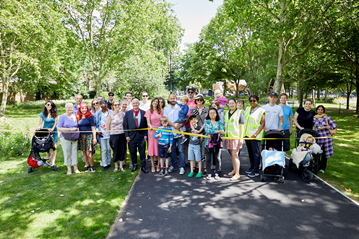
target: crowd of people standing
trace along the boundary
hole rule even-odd
[[[83,102],[83,98],[79,93],[75,97],[75,104],[69,103],[65,105],[66,112],[58,117],[56,105],[50,100],[46,101],[43,112],[39,115],[40,119],[37,129],[46,128],[52,133],[56,149],[58,141],[58,130],[64,156],[64,163],[67,167],[67,174],[80,173],[78,166],[78,150],[82,151],[82,159],[85,163],[85,172],[95,172],[94,161],[95,152],[100,150],[101,160],[100,165],[105,172],[112,168],[114,172],[120,171],[125,172],[127,152],[129,152],[131,161],[128,166],[133,172],[139,169],[144,173],[149,172],[146,166],[147,161],[151,161],[151,172],[166,175],[179,169],[179,174],[185,174],[186,164],[189,160],[190,170],[188,177],[193,177],[198,169],[196,177],[199,178],[206,174],[206,179],[218,179],[222,174],[222,150],[227,149],[231,157],[233,168],[228,174],[232,182],[240,179],[240,152],[245,141],[248,150],[250,162],[250,168],[245,171],[249,177],[258,177],[261,165],[260,158],[260,153],[263,148],[262,141],[265,132],[272,130],[281,131],[286,139],[284,143],[284,150],[288,151],[290,147],[289,139],[293,132],[292,127],[294,123],[298,131],[307,128],[311,129],[315,127],[320,136],[330,136],[329,128],[334,130],[337,126],[331,117],[325,114],[325,108],[321,105],[317,107],[316,114],[311,108],[311,100],[305,100],[303,108],[298,108],[293,116],[293,110],[286,104],[288,96],[284,93],[279,96],[280,104],[277,106],[278,95],[272,92],[268,97],[268,104],[260,107],[258,95],[250,95],[249,100],[249,106],[244,110],[244,100],[227,99],[220,92],[216,92],[216,97],[209,105],[209,109],[205,105],[206,101],[202,94],[196,94],[195,88],[189,87],[186,95],[181,97],[178,104],[176,94],[170,94],[167,101],[161,97],[153,97],[150,101],[148,92],[142,92],[142,101],[134,98],[132,92],[126,92],[121,100],[115,99],[115,92],[109,92],[107,100],[100,96],[92,100],[90,106]],[[324,173],[328,158],[333,156],[333,138],[320,138],[317,143],[322,147],[324,152],[320,164],[320,172]],[[50,164],[55,165],[56,152],[50,160]],[[229,110],[224,112],[225,104],[228,104]],[[78,138],[73,139],[71,135],[77,133]],[[137,162],[137,153],[139,153],[140,166]],[[182,132],[190,133],[187,137]]]

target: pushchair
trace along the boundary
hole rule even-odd
[[[267,176],[278,178],[278,182],[284,183],[284,177],[285,157],[285,153],[283,150],[283,136],[282,132],[278,131],[267,131],[264,136],[264,148],[261,153],[262,159],[262,174],[260,174],[260,180],[265,182]],[[266,138],[276,138],[279,140],[266,140]]]
[[[298,132],[297,138],[295,142],[295,147],[292,151],[291,158],[289,159],[288,170],[291,170],[294,164],[299,170],[303,181],[308,183],[312,181],[314,177],[314,174],[318,173],[319,162],[321,155],[323,151],[316,143],[315,138],[320,136],[315,130],[309,129],[304,129]],[[301,145],[305,149],[301,151],[297,150],[297,147]],[[306,142],[308,137],[311,137],[313,142]]]
[[[52,156],[53,153],[56,149],[54,145],[55,143],[53,138],[51,134],[48,130],[49,129],[41,129],[38,131],[36,131],[32,139],[31,147],[31,151],[29,156],[27,160],[28,164],[29,164],[28,173],[32,173],[33,172],[35,168],[39,168],[41,166],[49,166],[53,169],[51,170],[57,171],[57,166],[55,165],[51,165],[48,161]],[[48,158],[41,158],[40,153],[49,152],[52,148],[53,150],[51,156]]]

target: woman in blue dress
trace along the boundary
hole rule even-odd
[[[40,117],[38,126],[35,130],[40,130],[41,128],[45,128],[54,133],[51,133],[55,143],[54,145],[56,149],[53,152],[53,154],[49,161],[51,165],[55,165],[56,156],[56,152],[58,139],[57,127],[58,121],[58,115],[56,105],[51,100],[47,100],[45,103],[43,112],[40,113],[39,116]],[[49,158],[51,153],[47,153],[47,158]]]

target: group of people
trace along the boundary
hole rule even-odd
[[[227,99],[218,89],[215,93],[216,98],[209,104],[209,109],[205,105],[206,101],[202,94],[196,94],[195,88],[189,87],[186,95],[182,96],[178,104],[176,94],[170,94],[166,102],[162,97],[153,97],[150,101],[148,92],[142,92],[142,101],[134,99],[131,92],[126,92],[124,97],[120,100],[115,99],[115,92],[109,92],[107,100],[100,97],[93,99],[90,106],[82,102],[83,98],[79,94],[75,96],[75,104],[69,103],[65,105],[66,112],[58,117],[56,105],[50,100],[46,101],[43,112],[39,114],[40,120],[37,129],[48,128],[52,134],[57,148],[59,130],[64,159],[64,163],[68,168],[68,176],[72,174],[72,164],[74,173],[80,173],[78,166],[78,150],[82,151],[82,158],[85,163],[86,172],[95,172],[94,157],[96,151],[101,150],[101,164],[103,171],[108,171],[114,165],[114,172],[125,170],[128,148],[131,161],[129,165],[133,172],[139,168],[144,173],[149,173],[146,166],[147,156],[151,162],[151,172],[166,175],[179,169],[179,174],[185,174],[186,164],[189,160],[190,170],[188,176],[200,178],[205,174],[207,179],[218,179],[221,174],[222,150],[227,149],[231,157],[233,169],[229,174],[232,182],[240,179],[240,151],[245,141],[247,147],[251,166],[246,172],[250,178],[259,176],[260,166],[260,153],[263,148],[262,141],[265,132],[272,130],[281,131],[285,137],[284,150],[288,151],[290,146],[289,139],[293,131],[293,121],[298,131],[307,128],[318,130],[320,136],[331,136],[328,130],[338,127],[330,116],[326,115],[324,106],[320,105],[316,108],[317,114],[311,109],[311,100],[305,100],[303,108],[298,108],[293,117],[292,108],[286,104],[288,96],[284,93],[280,95],[280,105],[276,104],[279,95],[272,93],[268,96],[269,103],[262,107],[258,104],[259,100],[258,95],[250,95],[249,100],[250,106],[244,110],[244,100]],[[323,156],[320,163],[320,172],[324,172],[329,157],[333,156],[333,138],[320,138],[316,141],[324,150]],[[56,152],[50,160],[50,164],[55,164]],[[78,134],[78,139],[71,138],[71,134]],[[140,166],[137,162],[137,152],[139,153]],[[223,111],[227,104],[229,108],[228,112]]]

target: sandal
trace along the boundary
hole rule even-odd
[[[155,167],[152,167],[151,171],[153,172],[151,173],[155,173],[156,171]]]
[[[238,176],[234,176],[229,180],[232,181],[236,181],[240,179],[240,176],[236,177]]]
[[[236,173],[233,171],[231,172],[230,173],[229,171],[228,176],[232,176]]]
[[[112,171],[114,172],[117,172],[118,171],[118,167],[114,167],[116,168]]]
[[[67,175],[71,175],[72,173],[73,172],[69,171],[68,170]]]
[[[73,172],[77,174],[80,173],[81,173],[78,169]]]
[[[122,168],[119,169],[123,172],[124,172],[127,171]]]

